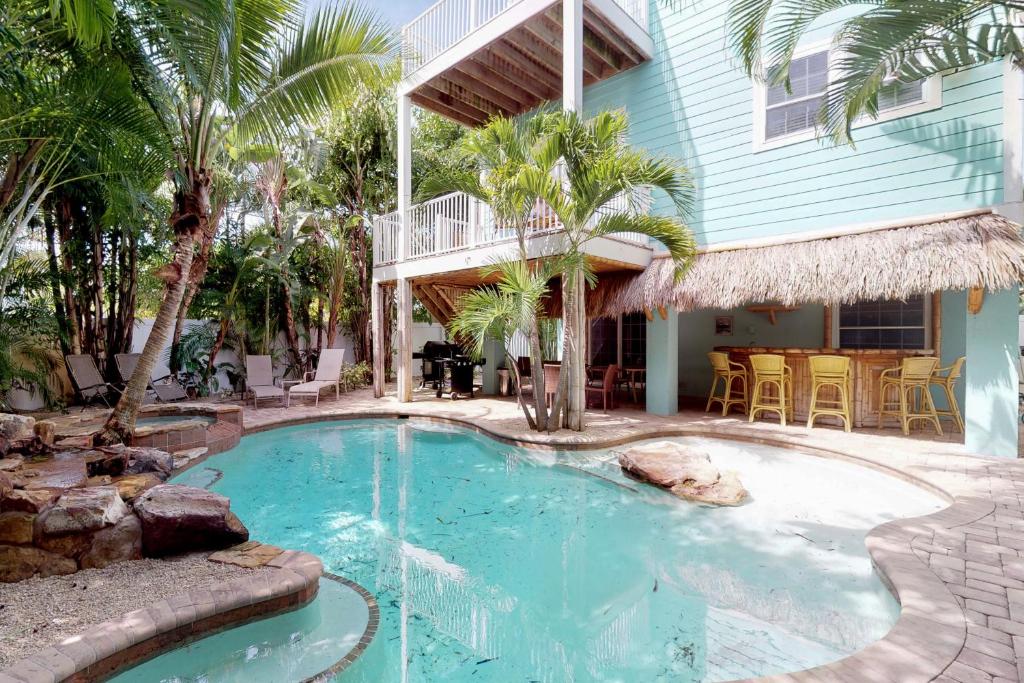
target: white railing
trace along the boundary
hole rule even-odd
[[[383,265],[403,260],[400,240],[404,237],[409,240],[404,251],[407,259],[422,258],[514,241],[517,237],[514,229],[497,226],[488,205],[463,193],[451,193],[412,207],[407,214],[408,231],[403,236],[399,211],[376,217],[373,222],[374,265]],[[550,206],[538,201],[532,210],[526,234],[530,237],[560,232],[563,228]],[[650,191],[640,190],[630,196],[620,195],[600,209],[599,213],[634,211],[645,213],[651,208]],[[609,237],[648,246],[648,236],[636,233],[614,233]]]
[[[408,76],[482,26],[524,0],[440,0],[402,28],[403,74]],[[648,26],[648,0],[613,0],[645,31]]]

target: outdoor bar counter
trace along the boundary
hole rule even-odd
[[[753,354],[782,354],[793,373],[793,393],[795,418],[797,422],[806,422],[810,405],[811,379],[808,358],[817,355],[842,355],[851,357],[852,391],[852,410],[854,427],[878,426],[879,375],[884,370],[899,366],[903,358],[911,356],[934,356],[935,352],[931,350],[877,350],[873,349],[855,350],[850,349],[737,347],[721,346],[714,350],[729,353],[730,359],[747,367],[751,393],[753,389],[752,374],[748,357]],[[834,422],[834,418],[822,417],[820,421],[824,423]],[[826,390],[822,390],[821,398],[826,398]]]

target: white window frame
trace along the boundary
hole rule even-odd
[[[763,81],[755,79],[752,84],[753,94],[753,149],[755,153],[816,139],[819,131],[816,127],[769,139],[765,135],[767,104],[767,88]],[[926,78],[922,84],[922,100],[880,111],[876,119],[866,115],[858,118],[853,125],[854,130],[860,128],[937,109],[942,106],[942,74],[936,74]],[[797,59],[828,50],[828,59],[829,83],[838,77],[834,64],[834,52],[832,39],[826,39],[800,46],[794,51],[793,58]]]
[[[929,295],[922,295],[924,304],[923,311],[924,343],[923,350],[933,350],[933,329],[934,325],[933,314],[933,297]],[[837,349],[841,348],[840,343],[840,330],[841,304],[832,306],[831,325],[831,332],[832,346]],[[878,326],[870,327],[864,326],[864,329],[917,329],[919,326]]]

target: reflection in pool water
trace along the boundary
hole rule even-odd
[[[753,500],[739,508],[711,508],[690,504],[622,477],[610,452],[558,454],[514,448],[461,430],[428,428],[404,420],[306,425],[245,437],[239,447],[206,461],[225,475],[211,487],[228,497],[256,540],[319,554],[328,569],[364,585],[380,602],[381,627],[365,654],[339,678],[345,681],[414,681],[719,680],[800,669],[837,659],[883,636],[895,621],[899,608],[874,574],[864,544],[865,532],[886,520],[931,512],[944,506],[939,499],[902,481],[857,466],[766,447],[692,438],[685,441],[707,448],[718,467],[738,471]]]

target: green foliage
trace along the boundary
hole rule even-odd
[[[342,386],[346,391],[351,389],[364,387],[368,385],[372,382],[372,368],[370,364],[364,361],[356,364],[347,364],[342,366],[340,378]]]
[[[784,84],[789,89],[789,68],[795,50],[812,25],[818,26],[837,10],[853,6],[865,11],[840,23],[834,42],[831,69],[839,75],[828,86],[819,117],[821,133],[836,142],[850,142],[853,123],[862,116],[877,117],[879,92],[891,78],[909,82],[950,70],[1010,57],[1019,68],[1022,63],[1024,28],[1013,15],[1024,8],[1019,2],[958,0],[881,0],[869,4],[853,0],[732,0],[729,12],[731,42],[747,73],[772,85]]]

